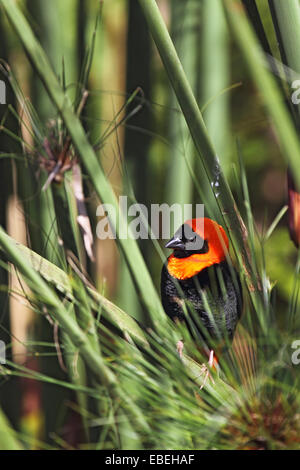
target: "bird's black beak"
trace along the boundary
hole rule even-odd
[[[172,249],[181,250],[185,250],[185,245],[183,241],[178,237],[175,236],[172,238],[166,243],[165,248]]]

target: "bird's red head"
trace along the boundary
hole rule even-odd
[[[218,224],[214,221],[208,218],[200,218],[196,219],[187,220],[176,232],[171,240],[166,244],[166,248],[170,248],[174,250],[168,259],[167,266],[169,273],[174,277],[180,280],[191,278],[206,268],[213,265],[221,263],[226,257],[229,247],[229,241],[223,227]]]

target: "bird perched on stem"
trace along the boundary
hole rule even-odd
[[[228,254],[229,246],[229,240],[223,228],[214,221],[208,218],[189,219],[178,229],[173,237],[165,246],[173,251],[162,268],[161,285],[161,294],[163,306],[168,316],[175,321],[185,322],[195,342],[205,342],[209,350],[209,363],[212,367],[214,360],[214,347],[216,346],[219,353],[233,338],[236,327],[242,311],[242,290],[238,275],[231,262]],[[180,356],[182,356],[183,343],[179,340],[177,347]]]

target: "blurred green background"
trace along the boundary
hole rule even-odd
[[[95,19],[100,8],[98,0],[28,0],[18,2],[51,61],[55,73],[66,86],[67,92],[73,100],[81,78],[87,51],[91,50],[94,34],[95,48],[86,85],[89,95],[81,117],[90,141],[94,146],[110,127],[113,131],[97,153],[105,172],[117,194],[133,190],[137,201],[149,207],[153,203],[202,203],[201,191],[205,192],[206,182],[201,180],[201,171],[188,130],[151,37],[138,0],[111,0],[103,2],[99,23],[95,33]],[[287,168],[271,122],[267,115],[263,100],[249,73],[242,55],[229,30],[221,4],[218,0],[157,0],[160,10],[167,25],[204,118],[209,133],[242,215],[246,213],[239,178],[239,153],[245,166],[254,218],[258,234],[263,234],[281,209],[287,204]],[[23,243],[27,242],[26,227],[30,230],[30,247],[55,262],[56,253],[50,242],[57,239],[48,201],[41,191],[42,179],[24,158],[0,159],[0,222],[9,234]],[[72,445],[72,419],[76,420],[76,414],[72,415],[72,394],[57,387],[24,379],[3,377],[0,382],[1,405],[14,426],[47,442],[65,446]],[[53,342],[53,329],[44,318],[34,316],[29,307],[12,298],[2,288],[0,308],[0,337],[8,344],[13,336],[12,354],[15,361],[62,378],[64,374],[55,355],[33,359],[24,345],[28,339],[37,335],[41,341]],[[98,289],[143,323],[144,315],[126,265],[112,240],[99,241],[95,238],[96,263],[87,262],[87,270]],[[43,127],[47,127],[56,113],[7,18],[1,9],[0,24],[0,58],[9,64],[25,96],[33,106]],[[294,268],[298,252],[289,237],[286,214],[265,245],[266,266],[271,283],[275,283],[278,304],[285,312],[294,286]],[[0,105],[1,123],[22,140],[31,143],[33,139],[23,121],[22,126],[8,109],[11,105],[21,117],[22,110],[11,88],[7,82],[7,105]],[[161,260],[150,241],[144,240],[139,244],[154,282],[158,288],[160,280]],[[270,43],[276,54],[277,43],[267,1],[260,0],[259,7]],[[85,177],[86,203],[94,234],[97,221],[95,214],[98,199]],[[22,144],[11,134],[0,132],[0,151],[21,154]],[[1,285],[7,284],[7,273],[1,269]],[[136,97],[125,107],[127,100],[138,89]],[[10,283],[17,283],[18,279],[10,279]]]

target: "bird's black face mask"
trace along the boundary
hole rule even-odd
[[[183,224],[175,233],[173,237],[169,240],[165,246],[167,248],[174,249],[174,256],[178,258],[184,258],[192,255],[198,253],[208,253],[208,245],[207,241],[202,238],[195,232],[192,229],[188,224]]]

